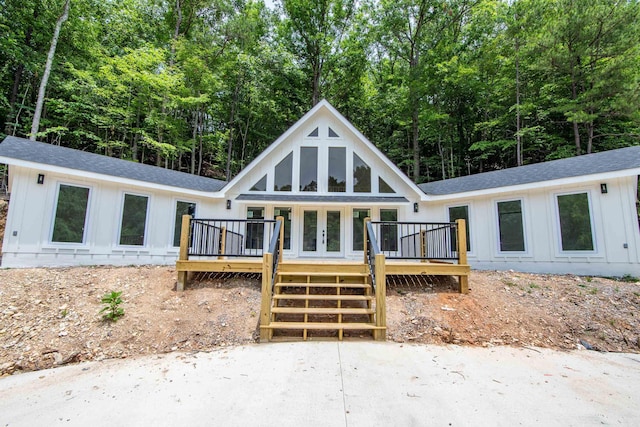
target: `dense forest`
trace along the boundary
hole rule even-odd
[[[15,135],[221,179],[234,176],[320,99],[327,99],[417,183],[640,144],[640,0],[276,0],[265,3],[261,0],[0,0],[0,137]]]

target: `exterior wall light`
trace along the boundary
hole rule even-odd
[[[418,213],[419,211],[419,205],[416,201],[413,206],[413,209],[415,213]]]
[[[44,174],[39,174],[37,180],[37,184],[41,184],[40,185],[44,184],[44,178],[45,178]]]
[[[601,193],[604,194],[608,193],[607,184],[605,183],[601,183],[600,185]]]
[[[231,200],[226,200],[226,209],[229,210],[231,209]]]

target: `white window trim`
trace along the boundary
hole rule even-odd
[[[369,210],[369,217],[373,219],[374,213],[378,213],[375,209],[371,207],[361,206],[352,206],[350,207],[346,206],[345,215],[345,220],[348,221],[349,233],[345,233],[345,237],[349,239],[346,243],[350,249],[349,253],[353,256],[361,256],[364,252],[364,243],[361,249],[357,249],[353,248],[354,229],[353,228],[353,215],[355,210]]]
[[[56,181],[56,193],[51,212],[52,212],[47,245],[53,247],[72,247],[81,248],[88,247],[89,245],[87,237],[91,224],[91,219],[90,210],[92,206],[92,201],[94,190],[93,186],[90,185],[73,183],[65,181]],[[53,242],[53,235],[60,191],[61,185],[85,188],[89,190],[87,201],[82,239],[82,243],[70,242]]]
[[[115,238],[115,246],[118,248],[133,248],[138,249],[147,248],[148,244],[150,216],[152,198],[150,194],[122,191],[120,200],[121,198],[118,220],[117,234]],[[120,244],[121,231],[122,227],[122,222],[124,211],[125,195],[129,195],[145,197],[148,199],[146,212],[145,217],[144,238],[143,245],[124,245]]]
[[[290,249],[283,249],[285,255],[286,254],[291,255],[295,253],[296,247],[295,241],[297,236],[294,232],[297,217],[296,216],[296,205],[285,203],[280,204],[273,204],[272,206],[268,206],[266,212],[268,211],[268,216],[266,213],[264,217],[276,219],[275,210],[277,208],[286,208],[291,209],[291,216],[290,220],[291,224],[291,232]]]
[[[528,223],[528,218],[525,199],[522,197],[515,197],[513,198],[502,198],[493,200],[495,219],[495,234],[496,254],[501,257],[521,257],[530,255],[529,241],[530,241],[528,230],[529,230]],[[500,245],[500,228],[498,204],[502,202],[512,202],[514,201],[520,201],[524,243],[525,251],[502,251]]]
[[[591,189],[581,189],[577,190],[564,192],[557,192],[553,194],[553,201],[555,221],[556,241],[556,257],[583,257],[597,255],[599,254],[599,248],[597,236],[595,228],[594,207],[592,198]],[[563,250],[558,199],[559,196],[571,195],[575,195],[578,194],[586,194],[588,203],[591,233],[593,246],[594,250]]]
[[[172,200],[173,210],[174,214],[173,219],[173,228],[171,233],[169,237],[170,241],[169,242],[169,249],[179,249],[179,246],[174,246],[174,237],[176,230],[176,215],[177,203],[180,202],[191,204],[195,206],[195,213],[197,213],[198,207],[198,202],[183,199],[174,197]]]
[[[468,203],[464,203],[445,205],[445,213],[444,217],[446,222],[450,222],[449,208],[462,207],[467,207],[468,219],[466,226],[469,231],[468,245],[471,249],[467,251],[467,256],[475,256],[475,248],[474,235],[471,231],[469,227],[469,223],[476,222],[472,215],[471,202],[466,202]]]

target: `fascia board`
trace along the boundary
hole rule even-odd
[[[223,199],[224,195],[220,191],[216,192],[206,192],[178,187],[170,186],[132,179],[86,171],[32,162],[0,156],[0,163],[4,163],[10,165],[30,169],[72,176],[86,179],[90,179],[100,181],[105,181],[138,187],[176,193],[198,197],[214,199]]]
[[[447,195],[429,195],[425,194],[423,201],[443,201],[472,198],[486,196],[491,196],[497,194],[519,192],[572,185],[604,181],[604,180],[630,176],[636,175],[640,175],[640,168],[635,168],[618,171],[589,175],[578,176],[546,181],[541,181],[519,185],[491,188],[491,189],[471,191],[451,194]]]

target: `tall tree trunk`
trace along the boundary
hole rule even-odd
[[[16,135],[15,134],[18,121],[17,120],[19,113],[14,113],[23,73],[24,71],[24,63],[19,63],[14,73],[14,81],[12,86],[12,90],[9,102],[9,112],[7,116],[5,131],[6,134]],[[30,24],[25,33],[25,46],[31,48],[31,41],[33,32],[33,28]],[[37,20],[39,13],[40,5],[36,4],[34,8],[33,17],[35,22]],[[11,123],[13,119],[16,119],[16,126],[12,127]]]
[[[205,115],[204,113],[201,113],[201,117],[200,122],[201,124],[201,128],[199,132],[199,145],[198,162],[198,166],[197,175],[201,175],[202,171],[203,157],[203,134]]]
[[[313,65],[313,70],[312,93],[312,107],[319,103],[321,94],[320,88],[321,70],[321,65],[320,60],[321,59],[317,58]]]
[[[580,133],[579,126],[577,122],[574,117],[573,123],[574,139],[576,151],[576,155],[582,155]],[[572,89],[572,99],[573,101],[577,100],[578,95],[577,93],[576,70],[577,64],[573,63],[573,59],[572,58],[571,70],[572,86],[571,91]]]
[[[198,132],[199,122],[199,109],[194,112],[194,118],[192,138],[191,151],[191,156],[190,173],[193,174],[195,173],[196,159],[196,141]]]
[[[242,80],[240,72],[239,71],[237,78],[231,109],[229,124],[228,148],[227,152],[226,179],[228,182],[231,178],[231,163],[232,159],[233,137],[235,122],[236,110],[238,101],[241,82]]]
[[[181,0],[176,0],[176,11],[177,15],[176,22],[174,30],[173,38],[173,42],[171,44],[171,49],[169,63],[171,67],[175,64],[175,46],[177,41],[180,34],[180,27],[182,23],[182,19]]]
[[[57,20],[49,52],[47,58],[44,71],[39,90],[29,139],[35,141],[39,129],[39,125],[43,108],[46,89],[55,53],[62,24],[68,19],[70,4],[70,0],[66,0],[62,14]]]
[[[520,100],[520,74],[519,51],[519,39],[517,36],[515,39],[515,51],[516,85],[516,137],[517,145],[516,143],[517,151],[517,166],[521,166],[523,164],[522,143],[520,131],[521,131],[521,123]],[[515,17],[517,26],[517,21],[518,17],[516,13]]]

